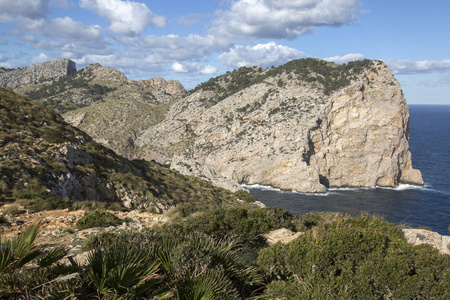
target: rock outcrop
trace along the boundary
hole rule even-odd
[[[195,161],[238,183],[268,185],[287,190],[312,193],[325,191],[327,187],[365,187],[386,186],[393,187],[401,183],[424,185],[420,172],[413,169],[409,149],[409,112],[399,84],[385,64],[378,61],[367,61],[341,66],[317,60],[299,60],[274,69],[245,68],[211,80],[197,88],[170,108],[164,120],[137,137],[135,142],[137,156],[146,159],[155,159],[169,164],[175,156],[180,163],[180,156],[190,161]]]
[[[14,70],[2,73],[0,73],[0,86],[8,89],[15,90],[34,84],[40,84],[57,79],[64,76],[67,76],[76,72],[76,63],[67,59],[62,59],[60,60],[52,61],[38,64],[28,67]]]
[[[450,255],[450,236],[444,236],[432,231],[423,229],[403,229],[404,234],[407,241],[413,245],[428,244],[439,250],[440,253]]]

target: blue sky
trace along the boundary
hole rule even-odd
[[[79,69],[95,63],[121,70],[131,79],[144,79],[156,77],[179,80],[188,90],[208,79],[239,67],[257,65],[263,67],[277,66],[295,58],[316,57],[340,63],[351,60],[368,58],[382,60],[390,67],[401,84],[408,104],[450,104],[450,1],[438,0],[389,0],[201,0],[181,1],[159,0],[146,1],[102,0],[0,0],[0,66],[10,68],[22,67],[37,63],[68,57],[76,62]]]

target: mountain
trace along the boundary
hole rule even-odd
[[[324,192],[327,187],[393,187],[400,183],[424,184],[419,170],[413,170],[409,149],[409,111],[400,86],[384,62],[368,60],[339,65],[316,59],[301,59],[265,71],[260,68],[241,68],[225,75],[214,78],[200,85],[189,94],[170,107],[163,121],[150,128],[135,140],[137,154],[140,158],[171,162],[171,167],[176,169],[188,162],[197,162],[238,183],[267,185],[302,192]]]
[[[50,84],[53,80],[70,75],[76,72],[76,65],[73,61],[66,59],[54,61],[33,65],[27,68],[13,69],[4,69],[0,70],[0,87],[4,87],[12,90],[16,90],[28,86],[37,86],[39,87],[43,84]]]
[[[94,64],[77,72],[75,62],[65,59],[40,64],[17,70],[8,70],[0,75],[0,85],[16,92],[31,99],[36,100],[54,109],[61,114],[66,113],[65,117],[69,122],[92,135],[98,141],[126,157],[133,157],[128,154],[133,146],[134,138],[144,130],[162,120],[166,111],[171,104],[186,94],[184,87],[176,80],[167,81],[161,78],[154,78],[136,81],[130,80],[121,72],[112,68],[106,68],[98,64]],[[76,114],[69,113],[76,109]]]
[[[95,201],[118,202],[129,208],[144,208],[159,212],[181,203],[194,203],[212,207],[225,206],[236,201],[237,196],[226,190],[214,187],[209,183],[198,178],[185,176],[159,164],[140,160],[130,161],[116,154],[111,150],[95,142],[84,132],[67,124],[59,114],[35,101],[31,101],[7,89],[0,88],[0,196],[26,200],[31,207],[58,208],[71,201]]]
[[[292,61],[275,68],[243,67],[200,84],[185,96],[181,93],[168,93],[167,87],[171,81],[164,81],[150,92],[154,96],[145,96],[150,89],[144,81],[128,81],[123,73],[97,64],[41,86],[38,98],[31,89],[20,91],[51,106],[60,101],[66,107],[59,110],[67,121],[91,135],[95,140],[129,158],[159,161],[184,174],[206,178],[216,185],[235,191],[239,189],[239,184],[262,184],[302,192],[324,192],[326,188],[353,187],[393,187],[401,183],[423,185],[420,171],[413,169],[409,147],[409,111],[400,86],[387,66],[381,61],[363,60],[340,65],[317,59],[308,58]],[[92,89],[105,92],[98,98],[80,97],[79,93],[97,94]],[[71,84],[82,80],[83,84]]]

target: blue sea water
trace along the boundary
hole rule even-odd
[[[441,234],[450,235],[448,228],[450,224],[450,106],[410,105],[410,148],[414,168],[421,170],[425,183],[424,187],[417,187],[402,185],[395,189],[374,188],[372,189],[330,190],[324,195],[310,195],[297,193],[285,192],[270,188],[258,186],[247,186],[251,194],[268,206],[275,206],[282,207],[296,214],[302,214],[312,211],[321,212],[325,211],[342,212],[348,213],[353,216],[357,216],[362,212],[374,213],[384,216],[387,220],[413,227],[426,226]]]

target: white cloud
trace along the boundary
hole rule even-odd
[[[223,51],[231,46],[231,41],[225,39],[217,38],[211,35],[202,36],[193,34],[183,37],[177,35],[155,36],[145,36],[138,45],[141,50],[146,50],[162,54],[166,59],[170,59],[180,61],[188,60],[192,59],[201,60],[212,53]]]
[[[51,60],[46,54],[42,53],[41,53],[40,54],[34,57],[29,61],[34,64],[50,61]]]
[[[47,34],[50,35],[56,36],[70,40],[79,40],[88,41],[97,40],[101,38],[100,26],[96,25],[88,26],[80,22],[72,20],[69,16],[64,18],[58,18],[54,19],[49,22],[49,28]]]
[[[240,38],[293,39],[300,35],[312,32],[318,27],[323,26],[341,26],[355,23],[356,15],[361,12],[361,6],[357,0],[295,0],[291,1],[287,0],[234,0],[231,4],[230,10],[216,12],[218,18],[213,24],[210,32],[222,36]]]
[[[363,60],[366,58],[363,54],[357,53],[350,53],[343,56],[339,56],[329,57],[324,58],[324,60],[336,63],[337,64],[341,64],[351,62],[349,61]]]
[[[217,74],[218,70],[215,66],[209,65],[203,66],[202,64],[194,62],[195,63],[190,63],[186,62],[182,63],[178,62],[174,62],[171,67],[171,70],[177,73],[194,74],[210,75]]]
[[[177,62],[176,62],[172,64],[171,68],[174,72],[181,73],[187,73],[188,71],[188,70],[187,66]]]
[[[305,53],[301,51],[271,42],[266,44],[259,44],[252,47],[248,46],[236,45],[227,52],[219,55],[218,59],[226,65],[230,67],[255,66],[268,67],[274,65],[279,65],[291,60],[306,57]]]
[[[386,64],[390,67],[394,74],[412,74],[429,73],[441,71],[446,71],[450,70],[450,59],[440,61],[432,60],[413,61],[405,60],[396,60],[393,59],[389,60],[385,60]]]
[[[51,20],[43,19],[32,19],[19,17],[17,23],[18,27],[23,31],[15,30],[13,34],[17,35],[24,42],[30,43],[31,47],[38,49],[52,50],[68,43],[92,43],[96,48],[99,45],[103,45],[107,42],[102,38],[100,26],[96,25],[88,26],[81,22],[75,21],[71,17],[57,18]],[[24,33],[22,31],[28,32],[31,34]]]
[[[0,0],[0,22],[12,22],[18,17],[23,17],[31,19],[37,19],[44,18],[48,13],[49,0]]]
[[[116,53],[114,54],[105,55],[89,54],[85,55],[81,58],[77,59],[73,59],[73,61],[80,65],[87,65],[95,63],[99,63],[104,66],[109,67],[111,66],[116,68],[121,67],[132,68],[137,66],[137,62],[136,59],[127,56],[122,53]]]
[[[213,75],[218,73],[218,69],[214,66],[210,65],[206,65],[208,66],[203,67],[200,71],[201,74],[206,75]]]
[[[11,69],[9,68],[13,68],[11,64],[8,62],[0,62],[0,67]]]
[[[110,24],[110,30],[115,33],[133,36],[138,35],[144,32],[148,26],[166,27],[167,22],[166,18],[153,13],[145,4],[131,1],[111,0],[80,0],[80,6],[94,11],[99,15],[107,20]]]

